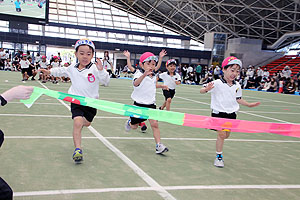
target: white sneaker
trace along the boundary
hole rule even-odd
[[[131,124],[130,126],[131,119],[128,119],[125,124],[125,131],[129,132],[131,129]]]
[[[214,166],[221,168],[225,167],[224,166],[224,162],[223,159],[220,159],[216,158],[214,162]]]
[[[161,143],[160,143],[156,145],[156,154],[162,154],[169,151],[167,147]]]

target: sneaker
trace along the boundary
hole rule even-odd
[[[125,124],[125,131],[127,131],[127,132],[131,130],[131,124],[130,126],[131,119],[128,119]]]
[[[221,168],[225,167],[224,166],[224,162],[222,158],[222,155],[218,156],[218,154],[214,162],[214,166]]]
[[[77,163],[79,163],[84,160],[83,159],[82,150],[80,148],[76,148],[74,151],[73,156],[73,160]]]
[[[168,148],[161,143],[160,143],[156,145],[156,154],[162,154],[169,151]]]
[[[147,128],[146,124],[144,123],[146,122],[143,122],[138,125],[141,126],[141,132],[144,133],[146,132]]]

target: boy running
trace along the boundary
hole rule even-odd
[[[168,87],[164,85],[157,84],[156,76],[154,72],[158,59],[152,52],[146,52],[141,55],[139,64],[142,70],[137,70],[134,76],[133,83],[134,89],[131,95],[131,97],[134,101],[135,106],[145,107],[149,108],[156,109],[156,106],[155,102],[156,100],[155,96],[156,92],[156,88],[168,89]],[[148,119],[151,126],[156,144],[156,154],[162,154],[168,151],[168,148],[161,143],[160,142],[160,131],[158,125],[158,121],[156,120]],[[146,121],[146,119],[143,119],[131,117],[125,122],[125,131],[129,131],[132,129],[137,129],[139,124],[140,123]],[[131,63],[127,63],[128,67]]]
[[[75,54],[79,62],[74,64],[68,67],[63,67],[53,68],[50,70],[40,69],[40,71],[47,73],[51,72],[51,75],[58,76],[67,76],[71,79],[72,84],[68,91],[69,94],[73,94],[97,99],[99,98],[99,84],[108,85],[110,78],[107,72],[103,67],[100,59],[98,57],[96,64],[92,63],[91,61],[94,55],[95,49],[94,43],[87,39],[81,39],[76,42],[75,47]],[[73,138],[75,149],[73,155],[73,160],[77,163],[82,161],[83,159],[81,144],[81,131],[84,126],[89,127],[98,111],[94,108],[89,107],[71,103],[71,107],[72,119],[74,120],[73,127]]]
[[[225,59],[222,63],[223,73],[225,74],[221,78],[208,83],[204,87],[200,89],[200,93],[204,93],[211,92],[211,106],[212,112],[211,116],[214,117],[234,119],[237,117],[236,113],[239,109],[239,104],[250,107],[258,106],[261,102],[249,103],[242,98],[242,90],[240,84],[235,80],[239,74],[242,67],[242,62],[235,57],[231,56]],[[223,154],[222,156],[223,150],[224,140],[230,136],[230,130],[220,130],[216,132],[218,133],[216,144],[216,158],[213,164],[217,167],[224,167]]]

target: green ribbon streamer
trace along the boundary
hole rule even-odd
[[[58,99],[78,104],[95,108],[103,111],[120,115],[133,117],[147,119],[152,119],[178,125],[183,125],[184,117],[184,113],[175,112],[171,111],[165,111],[148,108],[129,105],[108,101],[96,99],[75,95],[65,93],[47,89],[40,88],[35,86],[33,92],[29,99],[25,100],[21,100],[21,102],[30,107],[42,94]]]

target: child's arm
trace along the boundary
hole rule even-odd
[[[104,86],[108,86],[110,79],[109,73],[105,70],[104,70],[101,59],[99,58],[97,58],[96,60],[96,64],[95,62],[97,68],[99,71],[99,77],[100,81]]]
[[[132,67],[130,59],[130,52],[127,50],[126,49],[123,53],[123,54],[127,59],[127,65],[130,70],[130,71],[134,73],[136,69],[133,67]]]
[[[162,88],[164,90],[169,90],[168,86],[166,85],[158,84],[157,82],[156,87],[157,88]]]
[[[136,87],[138,87],[145,77],[153,73],[151,72],[153,71],[147,70],[149,71],[145,71],[142,76],[141,76],[135,80],[134,79],[133,85]]]
[[[214,83],[213,82],[209,82],[206,86],[206,87],[201,88],[200,91],[201,94],[207,93],[209,91],[214,88]]]
[[[167,55],[167,51],[166,53],[165,49],[162,49],[162,50],[159,55],[159,58],[157,66],[155,68],[155,72],[157,72],[161,66],[162,60],[165,55]]]
[[[245,100],[241,98],[236,100],[238,101],[237,102],[242,105],[249,107],[255,107],[261,104],[259,103],[261,102],[258,102],[250,103]]]

